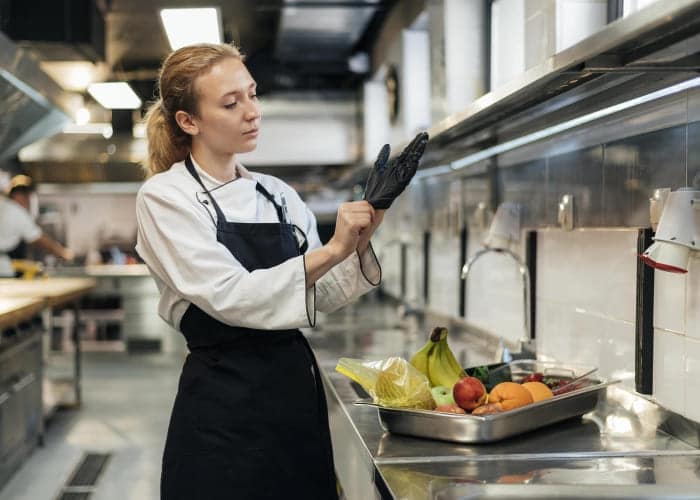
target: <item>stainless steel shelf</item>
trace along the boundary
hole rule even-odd
[[[671,2],[658,2],[626,18],[617,20],[583,41],[549,58],[541,64],[530,69],[519,78],[477,99],[463,111],[445,118],[430,129],[431,140],[422,168],[430,168],[541,129],[669,86],[696,77],[700,68],[700,44],[693,37],[700,32],[700,0],[678,0]]]

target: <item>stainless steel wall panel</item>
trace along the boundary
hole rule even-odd
[[[687,172],[686,176],[687,180],[687,186],[692,187],[696,189],[700,189],[700,122],[690,123],[687,129],[688,144],[687,157]]]
[[[548,223],[547,215],[548,203],[545,189],[547,177],[546,159],[540,159],[524,163],[508,168],[498,170],[499,191],[503,200],[517,203],[522,206],[521,219],[522,227],[532,227]]]
[[[686,126],[678,126],[610,143],[604,146],[604,167],[602,219],[601,224],[607,226],[645,227],[649,225],[649,199],[655,188],[664,187],[676,188],[684,186],[686,182],[685,159],[686,143]]]
[[[579,227],[595,227],[601,225],[602,219],[603,160],[601,145],[547,158],[546,191],[546,220],[548,225],[556,225],[557,221],[558,207],[562,194],[574,194],[574,226]]]

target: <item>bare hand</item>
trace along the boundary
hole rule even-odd
[[[355,251],[360,243],[361,235],[371,227],[376,213],[370,204],[366,201],[357,201],[355,202],[348,202],[341,204],[338,210],[334,235],[328,243],[340,260],[344,259]]]
[[[364,253],[368,246],[370,240],[372,236],[383,220],[386,210],[375,210],[375,215],[370,226],[362,231],[359,239],[357,249],[360,254]]]

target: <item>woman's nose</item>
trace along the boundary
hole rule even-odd
[[[257,103],[253,101],[249,101],[246,111],[245,118],[250,121],[260,118],[260,112],[259,107]]]

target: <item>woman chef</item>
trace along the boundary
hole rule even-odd
[[[252,151],[256,146],[261,117],[256,96],[256,85],[236,47],[204,44],[180,48],[165,59],[159,78],[160,99],[150,108],[147,118],[150,176],[137,196],[138,238],[137,251],[149,267],[161,291],[159,315],[184,333],[190,352],[185,361],[170,422],[162,465],[161,494],[163,499],[212,500],[292,497],[310,499],[337,498],[326,404],[319,370],[309,345],[298,328],[315,325],[315,310],[331,311],[350,302],[379,284],[382,272],[368,240],[383,219],[383,210],[376,210],[366,201],[343,203],[338,210],[335,233],[326,246],[319,242],[314,216],[291,187],[275,177],[250,172],[236,161],[236,154]]]

